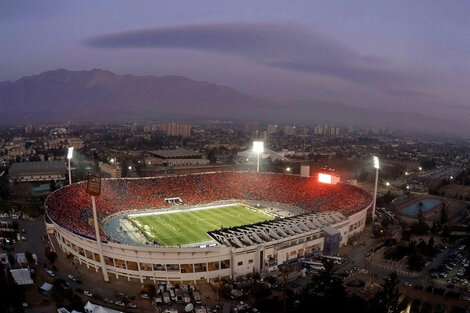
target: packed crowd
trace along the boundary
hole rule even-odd
[[[265,201],[284,203],[298,207],[308,213],[330,211],[338,211],[347,216],[356,213],[372,202],[370,194],[354,186],[342,184],[331,185],[318,183],[314,177],[307,178],[293,175],[266,173],[238,172],[219,172],[191,175],[160,177],[154,178],[102,180],[101,195],[96,200],[98,214],[101,218],[124,211],[142,210],[152,208],[166,208],[172,205],[165,202],[165,198],[180,197],[185,205],[195,205],[223,200],[236,199],[244,199],[254,201]],[[89,221],[91,201],[90,197],[86,192],[86,183],[78,183],[63,188],[50,195],[46,202],[48,216],[62,226],[81,234],[94,238],[94,233],[92,225]]]

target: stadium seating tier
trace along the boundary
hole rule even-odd
[[[343,184],[330,185],[320,183],[313,177],[308,178],[292,175],[265,173],[241,172],[218,172],[201,174],[134,179],[111,179],[102,181],[101,194],[96,200],[97,212],[100,220],[108,216],[125,211],[127,212],[155,208],[168,208],[173,205],[166,203],[165,198],[177,197],[181,198],[185,205],[198,205],[222,200],[239,199],[266,201],[284,203],[298,207],[307,213],[331,211],[338,211],[347,217],[360,211],[370,204],[372,200],[371,195],[367,192],[354,186]],[[93,227],[89,225],[88,220],[92,217],[91,198],[86,192],[86,183],[81,182],[67,186],[51,194],[46,201],[46,208],[49,217],[63,227],[80,234],[91,238],[95,237]],[[106,239],[105,233],[102,238]]]

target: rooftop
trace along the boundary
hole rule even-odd
[[[52,161],[48,162],[27,162],[13,163],[10,168],[9,171],[10,176],[15,175],[22,173],[32,173],[55,172],[61,172],[65,173],[65,165],[64,161]]]
[[[202,153],[187,149],[175,149],[173,150],[156,150],[148,151],[151,155],[166,159],[173,158],[178,158],[197,157],[201,157]]]

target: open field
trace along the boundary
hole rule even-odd
[[[245,225],[274,219],[258,210],[253,209],[245,205],[231,205],[229,206],[217,207],[205,209],[169,212],[165,214],[161,214],[131,217],[133,224],[139,228],[142,232],[146,233],[148,238],[155,241],[161,245],[170,246],[182,245],[208,241],[212,239],[206,234],[209,231],[230,227]]]

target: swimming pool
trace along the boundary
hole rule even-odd
[[[418,203],[423,203],[423,213],[425,213],[434,208],[441,203],[441,201],[436,199],[426,198],[428,199],[422,199],[402,209],[400,213],[411,216],[416,216],[419,212]]]

